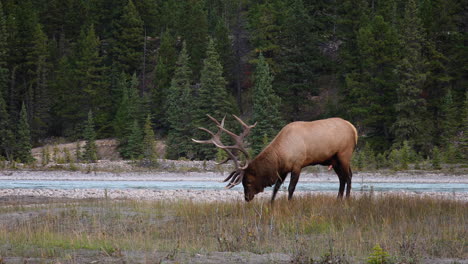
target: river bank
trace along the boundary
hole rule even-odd
[[[242,188],[238,187],[233,190],[224,190],[224,183],[219,183],[227,176],[226,172],[162,172],[101,172],[59,171],[19,170],[2,170],[0,174],[0,197],[13,197],[17,196],[26,197],[67,198],[77,199],[98,198],[147,200],[165,200],[172,201],[181,199],[196,201],[214,201],[243,200]],[[379,191],[371,186],[399,183],[403,186],[409,184],[459,184],[465,186],[468,182],[468,176],[463,174],[452,174],[422,171],[408,171],[404,172],[359,172],[354,174],[353,180],[354,186],[352,194],[356,196],[366,195],[372,192],[378,195],[394,194],[414,196],[427,196],[468,201],[468,191],[447,191],[443,192],[402,190]],[[338,180],[336,175],[332,172],[323,169],[316,172],[306,172],[301,175],[298,187],[312,183],[322,184],[329,183],[333,185],[333,191],[305,191],[297,190],[294,195],[301,196],[311,194],[323,194],[335,196],[338,189]],[[66,184],[72,181],[81,181],[81,188],[42,188],[38,187],[10,188],[5,188],[7,182],[26,182],[31,181],[37,182],[50,181]],[[144,187],[145,182],[153,184],[157,182],[164,183],[176,182],[180,185],[186,182],[195,182],[212,186],[210,190],[189,187],[168,189],[148,188]],[[136,181],[142,182],[143,187],[133,188],[96,188],[88,187],[99,181],[106,182],[126,182],[130,183]],[[270,187],[256,197],[256,199],[270,199],[272,191]],[[287,181],[279,192],[278,197],[287,196]]]

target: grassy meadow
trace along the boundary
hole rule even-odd
[[[468,203],[464,201],[445,200],[426,197],[416,197],[369,194],[343,201],[327,195],[316,195],[297,197],[292,201],[278,199],[273,206],[266,200],[256,200],[250,203],[240,202],[217,202],[207,203],[186,201],[170,202],[147,202],[131,200],[87,200],[33,204],[11,203],[0,208],[0,263],[6,263],[15,257],[37,257],[43,260],[54,259],[70,263],[80,263],[75,253],[85,250],[120,259],[127,259],[123,263],[133,263],[131,258],[124,252],[164,252],[158,259],[147,259],[145,263],[189,262],[190,256],[215,252],[230,252],[237,255],[247,251],[256,254],[281,253],[289,255],[291,263],[424,263],[428,259],[467,259],[468,217]]]

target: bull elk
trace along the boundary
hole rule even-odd
[[[234,114],[234,118],[243,126],[243,132],[238,135],[224,128],[225,117],[220,122],[209,115],[208,116],[217,126],[218,130],[215,134],[207,128],[198,128],[210,134],[213,138],[206,140],[199,140],[191,139],[195,142],[203,144],[213,144],[227,153],[229,158],[218,164],[222,164],[230,160],[234,161],[235,169],[223,182],[229,182],[226,188],[230,189],[242,182],[246,202],[251,201],[257,193],[262,192],[265,187],[274,186],[271,202],[273,202],[278,191],[288,173],[292,173],[288,191],[288,199],[292,198],[302,168],[312,165],[327,165],[332,167],[338,176],[340,183],[338,197],[342,197],[346,186],[346,197],[349,197],[351,189],[352,171],[350,165],[351,157],[357,143],[357,130],[351,123],[340,118],[332,118],[308,122],[293,122],[285,126],[261,153],[251,160],[243,142],[245,138],[256,124],[248,125]],[[226,133],[234,140],[234,145],[226,146],[221,141],[222,132]],[[246,156],[245,162],[241,162],[235,154],[239,151]]]

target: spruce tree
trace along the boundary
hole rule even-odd
[[[129,74],[140,71],[143,55],[144,33],[143,22],[132,0],[128,0],[127,4],[124,8],[120,19],[117,23],[117,29],[114,35],[114,41],[112,54],[114,62],[118,65],[119,70],[122,70]]]
[[[208,38],[208,24],[206,11],[204,9],[204,0],[192,0],[184,3],[184,8],[182,12],[183,19],[181,31],[182,36],[187,46],[187,51],[190,57],[189,64],[193,73],[193,76],[195,80],[199,79],[201,69],[206,50]]]
[[[358,125],[365,127],[368,137],[368,141],[372,148],[378,152],[382,152],[386,150],[391,146],[393,138],[390,132],[391,127],[395,119],[395,114],[394,105],[396,101],[395,87],[397,84],[397,76],[395,73],[395,68],[398,62],[398,37],[394,28],[379,15],[374,17],[370,23],[360,29],[357,35],[357,44],[359,55],[358,65],[359,69],[346,75],[345,84],[349,94],[347,94],[349,100],[354,102],[349,107],[347,114],[353,117]]]
[[[0,92],[1,96],[5,96],[2,98],[5,99],[7,94],[8,82],[8,67],[7,63],[8,55],[8,45],[7,36],[8,34],[6,26],[6,19],[3,11],[3,7],[1,1],[0,4]]]
[[[268,142],[272,140],[274,136],[278,133],[283,123],[281,119],[279,110],[280,104],[280,98],[273,92],[272,85],[273,77],[270,72],[270,68],[262,54],[260,54],[254,75],[253,106],[253,114],[252,112],[253,122],[257,122],[256,128],[252,129],[251,141],[254,154],[258,154],[265,146],[264,142],[266,138]]]
[[[175,39],[168,30],[161,35],[161,44],[158,50],[156,66],[154,70],[154,85],[151,91],[152,114],[156,121],[157,126],[167,128],[167,120],[165,120],[166,110],[163,104],[166,100],[169,87],[171,84],[171,79],[174,71],[175,63],[177,59],[177,55]]]
[[[144,159],[145,159],[151,162],[152,162],[156,161],[157,155],[156,151],[155,150],[155,135],[153,130],[153,126],[151,121],[151,117],[149,114],[146,119],[143,131],[142,155]]]
[[[206,126],[207,117],[205,116],[208,114],[219,120],[225,116],[229,116],[236,113],[234,99],[228,92],[226,88],[226,81],[223,75],[223,70],[219,56],[216,50],[216,44],[214,40],[210,38],[205,59],[201,73],[200,83],[200,87],[197,98],[196,109],[194,115],[194,123],[196,127]],[[208,145],[200,144],[195,145],[198,159],[215,159],[216,150]],[[195,138],[207,137],[206,132],[197,130],[195,134]],[[214,124],[209,124],[207,128],[215,131],[217,129]]]
[[[128,84],[126,75],[122,72],[119,79],[118,84],[119,91],[117,92],[121,94],[120,101],[118,105],[117,110],[113,122],[113,126],[114,130],[113,134],[116,136],[120,143],[123,142],[126,135],[127,126],[131,121],[131,116],[129,110],[130,106],[130,101],[128,93]]]
[[[219,54],[220,60],[224,70],[225,76],[227,79],[228,83],[232,81],[234,76],[230,74],[233,70],[234,62],[234,56],[232,48],[232,42],[229,36],[231,32],[229,30],[224,18],[218,18],[216,26],[214,30],[214,38],[215,40],[217,53]]]
[[[7,65],[8,47],[7,38],[6,21],[3,10],[3,6],[0,1],[0,156],[5,156],[10,160],[11,152],[11,145],[13,136],[10,125],[9,120],[10,120],[9,115],[7,111],[7,105],[5,99],[7,94],[8,84],[8,70]]]
[[[114,133],[117,137],[119,142],[119,149],[120,153],[123,158],[131,158],[129,150],[133,148],[130,144],[130,138],[133,132],[134,125],[134,121],[141,122],[143,110],[141,106],[141,99],[137,92],[138,80],[135,74],[131,78],[130,82],[126,82],[126,75],[122,73],[120,82],[122,83],[122,98],[120,103],[116,114],[113,121]]]
[[[193,133],[192,132],[194,128],[193,124],[194,96],[191,85],[191,80],[192,72],[189,66],[189,57],[185,42],[184,43],[176,64],[174,75],[169,89],[166,103],[167,105],[167,117],[170,128],[168,132],[167,143],[167,157],[171,159],[177,159],[182,157],[191,158],[194,156],[193,145],[191,138]]]
[[[293,121],[310,119],[310,116],[304,111],[307,107],[314,108],[313,104],[308,98],[311,96],[317,96],[319,92],[315,84],[317,73],[326,71],[325,58],[319,50],[320,36],[319,32],[313,32],[315,19],[311,19],[304,5],[302,0],[294,0],[289,7],[285,11],[287,15],[282,26],[282,35],[278,42],[281,48],[278,52],[279,55],[276,61],[278,67],[273,86],[282,100],[282,115]]]
[[[131,129],[131,134],[129,135],[127,144],[123,147],[123,152],[121,152],[125,158],[135,159],[139,159],[142,155],[142,146],[143,140],[141,132],[141,128],[139,125],[137,120],[135,119],[132,124]]]
[[[392,127],[395,137],[395,143],[400,146],[407,139],[409,144],[419,150],[423,149],[427,152],[430,151],[429,146],[425,143],[430,134],[430,128],[421,117],[427,115],[425,103],[425,99],[421,96],[422,90],[422,86],[426,77],[424,70],[424,59],[422,56],[422,46],[424,42],[421,29],[421,22],[418,16],[418,12],[415,0],[409,0],[406,4],[404,16],[401,27],[401,46],[402,56],[401,61],[398,66],[399,82],[396,88],[397,97],[397,101],[395,105],[396,115],[396,120]]]
[[[90,162],[94,162],[98,160],[97,149],[96,142],[95,144],[96,134],[94,128],[94,124],[93,117],[91,109],[88,113],[88,116],[87,121],[85,126],[84,135],[83,135],[86,142],[84,149],[83,156],[83,160]]]
[[[6,104],[4,100],[1,91],[0,93],[0,156],[4,156],[9,160],[11,159],[13,139],[14,138],[12,133],[10,124],[9,119],[10,121],[9,115],[6,109]]]
[[[458,129],[458,119],[459,117],[457,113],[457,109],[454,102],[452,94],[451,89],[448,89],[446,95],[442,99],[442,104],[440,107],[442,120],[439,121],[442,129],[441,142],[446,146],[453,143],[454,138]]]
[[[460,131],[461,129],[460,136],[460,147],[459,145],[461,156],[461,160],[467,161],[468,159],[468,91],[466,91],[465,94],[465,98],[462,109],[462,116],[461,120],[462,120]]]
[[[34,32],[34,39],[32,43],[33,45],[31,50],[27,55],[28,64],[32,66],[33,75],[32,75],[29,88],[28,110],[31,117],[31,133],[34,140],[44,137],[47,131],[47,127],[50,120],[49,112],[50,106],[50,94],[48,81],[48,77],[50,69],[48,40],[47,37],[43,31],[41,24],[36,24]]]
[[[78,109],[85,107],[85,109],[93,109],[93,119],[94,123],[98,129],[109,126],[109,119],[108,112],[111,107],[110,103],[108,99],[109,95],[106,84],[104,80],[104,74],[103,59],[100,54],[100,42],[97,36],[93,25],[82,28],[79,39],[78,39],[73,56],[74,70],[76,83],[78,87],[78,91],[76,91],[76,98],[69,103],[77,104]]]
[[[31,152],[32,147],[31,143],[30,126],[29,127],[27,112],[25,104],[23,102],[20,114],[20,118],[17,129],[16,136],[16,140],[14,157],[20,161],[24,163],[28,163],[33,161],[34,159]]]

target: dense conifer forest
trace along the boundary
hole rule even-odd
[[[147,147],[152,138],[163,139],[167,145],[167,158],[210,159],[217,155],[214,148],[195,144],[189,139],[209,136],[196,128],[200,126],[212,129],[207,113],[220,120],[226,114],[232,130],[237,127],[230,114],[237,114],[250,123],[259,122],[250,138],[252,150],[256,154],[288,122],[340,116],[354,123],[360,134],[359,149],[371,152],[384,161],[395,150],[404,150],[424,158],[445,153],[449,162],[468,161],[468,58],[467,41],[468,17],[467,0],[136,0],[0,0],[0,159],[31,161],[29,150],[51,138],[79,139],[118,138],[121,157],[134,159],[148,155]],[[91,153],[94,146],[90,145],[85,154],[91,161],[97,158]]]

